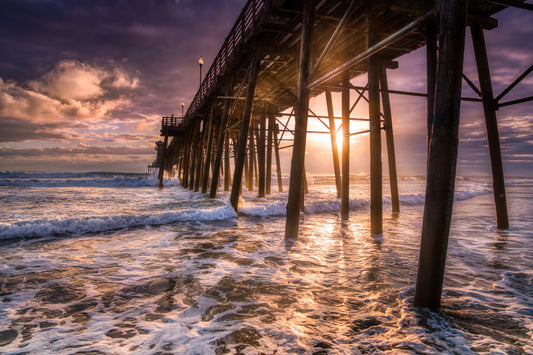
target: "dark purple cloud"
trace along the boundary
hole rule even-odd
[[[61,132],[63,127],[62,124],[56,123],[34,123],[27,120],[9,117],[2,117],[0,133],[0,143],[9,142],[23,142],[33,140],[38,136],[41,140],[60,141],[65,141],[75,138],[70,135]]]
[[[118,155],[122,156],[127,154],[140,155],[151,155],[155,152],[153,148],[140,148],[125,146],[120,147],[102,146],[88,146],[79,144],[78,146],[69,148],[61,147],[19,149],[15,148],[6,148],[0,147],[0,156],[5,157],[51,157],[51,158],[59,156],[70,155]]]

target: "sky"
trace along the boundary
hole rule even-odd
[[[181,114],[181,101],[188,107],[198,87],[199,79],[198,58],[203,57],[205,74],[246,1],[242,0],[0,0],[0,171],[103,171],[144,172],[155,156],[155,141],[159,139],[160,119],[162,115]],[[525,10],[509,9],[497,15],[500,27],[485,33],[495,96],[533,63],[533,14]],[[426,104],[424,98],[391,95],[399,174],[423,174],[426,162]],[[533,176],[533,103],[500,108],[498,114],[505,174],[509,176]],[[460,142],[458,173],[466,174],[490,174],[490,166],[481,103],[462,102],[461,111]],[[425,52],[423,48],[400,58],[398,70],[389,70],[389,88],[425,92]],[[317,173],[332,173],[329,137],[325,135],[309,135],[307,154],[320,159],[308,159],[307,171]],[[351,143],[351,173],[368,173],[368,135],[353,136]],[[477,77],[470,36],[467,29],[464,73],[477,84]],[[508,94],[503,101],[532,95],[533,74]],[[318,113],[326,113],[324,97],[320,96],[311,100],[311,107]],[[290,152],[286,149],[282,154],[285,171],[289,170]],[[359,104],[353,116],[366,116],[368,108]],[[462,96],[475,97],[472,91],[465,83]],[[366,84],[366,78],[354,78],[353,84]],[[320,123],[310,120],[310,127],[320,127]],[[367,128],[354,125],[353,130]],[[335,108],[340,115],[340,105]]]

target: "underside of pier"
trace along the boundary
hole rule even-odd
[[[381,136],[385,134],[393,213],[400,213],[389,93],[426,96],[428,104],[427,115],[422,118],[428,122],[428,157],[427,186],[415,304],[434,308],[439,307],[453,201],[460,102],[464,99],[481,102],[485,114],[492,167],[498,228],[508,228],[508,223],[503,173],[496,116],[497,109],[504,105],[503,96],[532,71],[531,66],[498,97],[493,96],[483,32],[499,25],[492,15],[510,6],[532,11],[533,5],[517,0],[451,0],[430,1],[414,0],[308,0],[250,0],[245,6],[202,82],[200,88],[183,117],[163,117],[161,134],[164,138],[158,153],[159,180],[162,186],[164,170],[177,175],[183,186],[216,197],[218,189],[231,190],[231,202],[236,211],[244,179],[247,189],[253,189],[256,181],[259,197],[269,195],[271,188],[271,167],[275,165],[279,191],[282,191],[279,149],[290,146],[292,150],[285,239],[297,238],[305,188],[305,155],[308,118],[320,120],[331,137],[333,163],[342,218],[349,218],[349,173],[350,136],[363,133],[370,134],[371,234],[382,234],[382,187]],[[395,59],[424,46],[427,54],[427,93],[411,93],[388,89],[387,70],[397,67]],[[479,88],[462,74],[465,28],[470,26],[479,78]],[[309,110],[309,98],[325,94],[328,116],[320,116]],[[353,107],[361,100],[368,101],[369,113],[365,118],[352,117]],[[460,98],[463,77],[478,94],[478,98]],[[343,151],[337,152],[335,119],[342,119]],[[368,130],[357,132],[350,130],[350,120],[368,120]],[[341,93],[341,117],[335,117],[331,92]],[[353,86],[350,79],[367,75],[368,85],[361,87]],[[294,120],[289,125],[278,118],[288,115]],[[224,186],[218,186],[223,175]],[[528,101],[530,97],[512,103]]]

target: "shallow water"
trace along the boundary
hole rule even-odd
[[[412,306],[423,208],[423,179],[407,178],[400,180],[402,208],[400,216],[393,216],[386,201],[383,236],[370,236],[368,213],[368,181],[362,178],[352,181],[352,211],[346,223],[337,216],[338,202],[332,195],[331,178],[314,177],[297,241],[287,244],[283,238],[285,218],[283,212],[286,195],[280,194],[261,200],[246,192],[239,215],[232,215],[224,193],[214,202],[173,185],[162,191],[150,186],[111,187],[93,186],[14,186],[0,190],[3,201],[20,201],[2,209],[4,246],[0,248],[0,353],[82,353],[261,354],[455,353],[518,354],[533,353],[533,262],[532,251],[533,223],[528,211],[532,210],[533,181],[525,179],[507,179],[511,229],[504,231],[494,229],[494,210],[486,179],[465,179],[458,181],[458,199],[455,203],[441,311],[435,312]],[[71,199],[76,193],[83,202],[63,209],[58,201]],[[37,214],[23,206],[47,199],[57,203],[43,202]],[[14,197],[17,193],[27,197],[25,202]],[[105,212],[94,206],[109,205]]]

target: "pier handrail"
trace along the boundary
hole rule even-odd
[[[213,62],[193,100],[187,110],[184,119],[184,123],[192,119],[196,111],[202,106],[204,99],[210,95],[216,87],[219,79],[225,71],[227,67],[235,58],[236,54],[240,47],[246,43],[256,29],[260,27],[264,14],[266,14],[268,0],[249,0],[243,9],[225,40]]]

